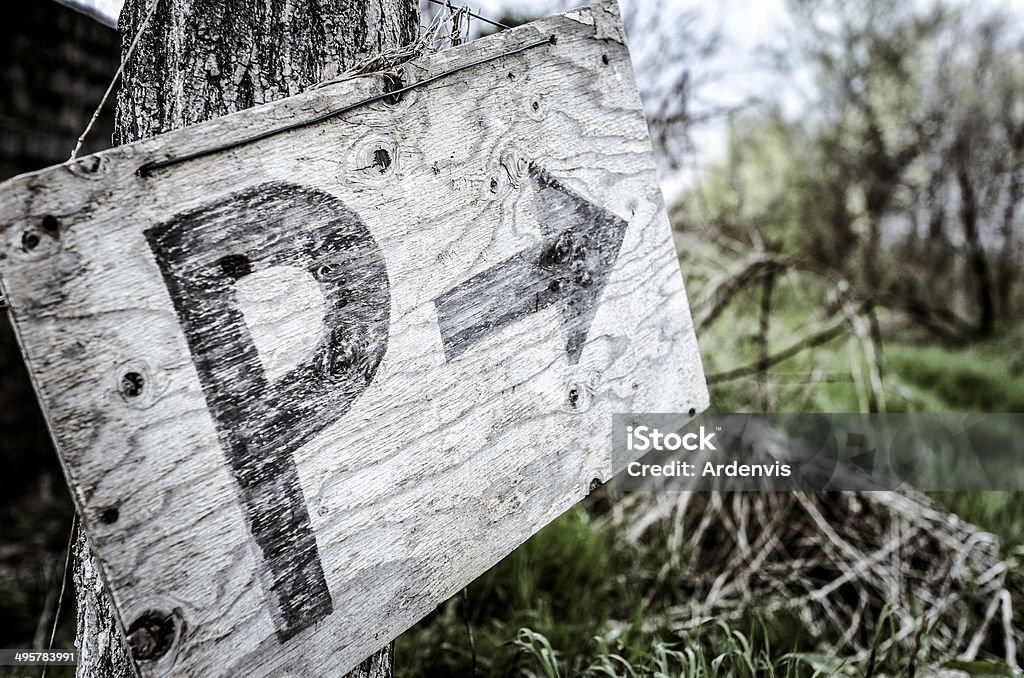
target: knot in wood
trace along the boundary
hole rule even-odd
[[[159,659],[169,651],[173,644],[176,632],[175,615],[149,609],[133,622],[128,632],[128,638],[129,646],[133,655],[136,659],[146,661]]]
[[[121,394],[127,398],[135,398],[142,394],[145,384],[145,379],[142,374],[133,371],[124,374],[121,380],[120,389]]]

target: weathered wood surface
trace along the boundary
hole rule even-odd
[[[316,125],[140,176],[137,167],[317,115],[382,91],[382,78],[360,78],[14,179],[0,187],[0,280],[82,516],[126,630],[150,635],[152,642],[136,657],[144,675],[312,675],[342,673],[401,632],[611,475],[612,412],[703,410],[708,397],[620,20],[612,2],[547,19],[404,65],[406,83],[555,34],[558,41],[482,65],[409,92],[394,104],[379,102]]]

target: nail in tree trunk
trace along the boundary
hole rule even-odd
[[[126,67],[118,99],[114,142],[120,145],[296,94],[320,81],[331,79],[371,55],[412,42],[418,30],[419,14],[417,0],[161,0]],[[74,573],[78,608],[77,641],[81,656],[77,672],[80,677],[122,678],[134,675],[125,642],[112,616],[109,597],[100,580],[86,540],[81,535],[76,539]],[[127,0],[119,21],[125,52],[142,24],[151,4],[142,0]],[[362,678],[392,676],[392,650],[389,646],[370,658],[350,675]]]

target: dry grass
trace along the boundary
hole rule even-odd
[[[887,492],[787,493],[635,493],[618,498],[606,519],[637,549],[667,547],[668,558],[649,574],[648,591],[652,597],[674,588],[676,601],[665,610],[672,625],[683,630],[712,618],[739,619],[755,604],[763,613],[796,615],[804,627],[853,663],[867,663],[872,652],[899,652],[915,663],[934,666],[949,660],[991,659],[1017,666],[1017,642],[1021,632],[1021,616],[1015,608],[1024,594],[1016,562],[1001,556],[996,538],[935,507],[925,497]],[[873,638],[884,609],[891,628],[876,647]]]

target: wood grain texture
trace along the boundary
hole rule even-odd
[[[152,634],[149,659],[137,657],[143,675],[314,675],[343,673],[412,624],[613,474],[611,430],[613,412],[704,410],[707,396],[687,303],[616,6],[605,2],[406,63],[402,79],[408,83],[554,34],[558,41],[455,74],[385,102],[254,144],[139,176],[138,166],[315,116],[382,91],[382,79],[363,77],[21,177],[0,186],[0,281],[67,474],[124,627]],[[566,320],[565,301],[582,299],[580,288],[527,310],[519,295],[541,281],[531,251],[541,257],[586,207],[551,208],[542,191],[556,184],[608,216],[586,244],[614,241],[617,219],[627,224],[614,258],[604,249],[571,260],[601,275],[588,326]],[[465,299],[456,326],[491,317],[504,294],[515,317],[446,354],[437,300],[518,257],[527,262],[515,284]],[[316,601],[296,600],[282,577],[294,563],[309,583],[318,580],[305,555],[315,553],[324,583]],[[325,200],[283,212],[269,196],[278,190]],[[329,226],[346,209],[366,226],[373,248],[350,220]],[[557,265],[556,279],[580,286],[579,269]],[[387,318],[386,349],[373,329],[382,312]],[[530,180],[535,165],[556,183]],[[268,542],[258,534],[277,519]],[[361,263],[382,262],[372,275]]]

